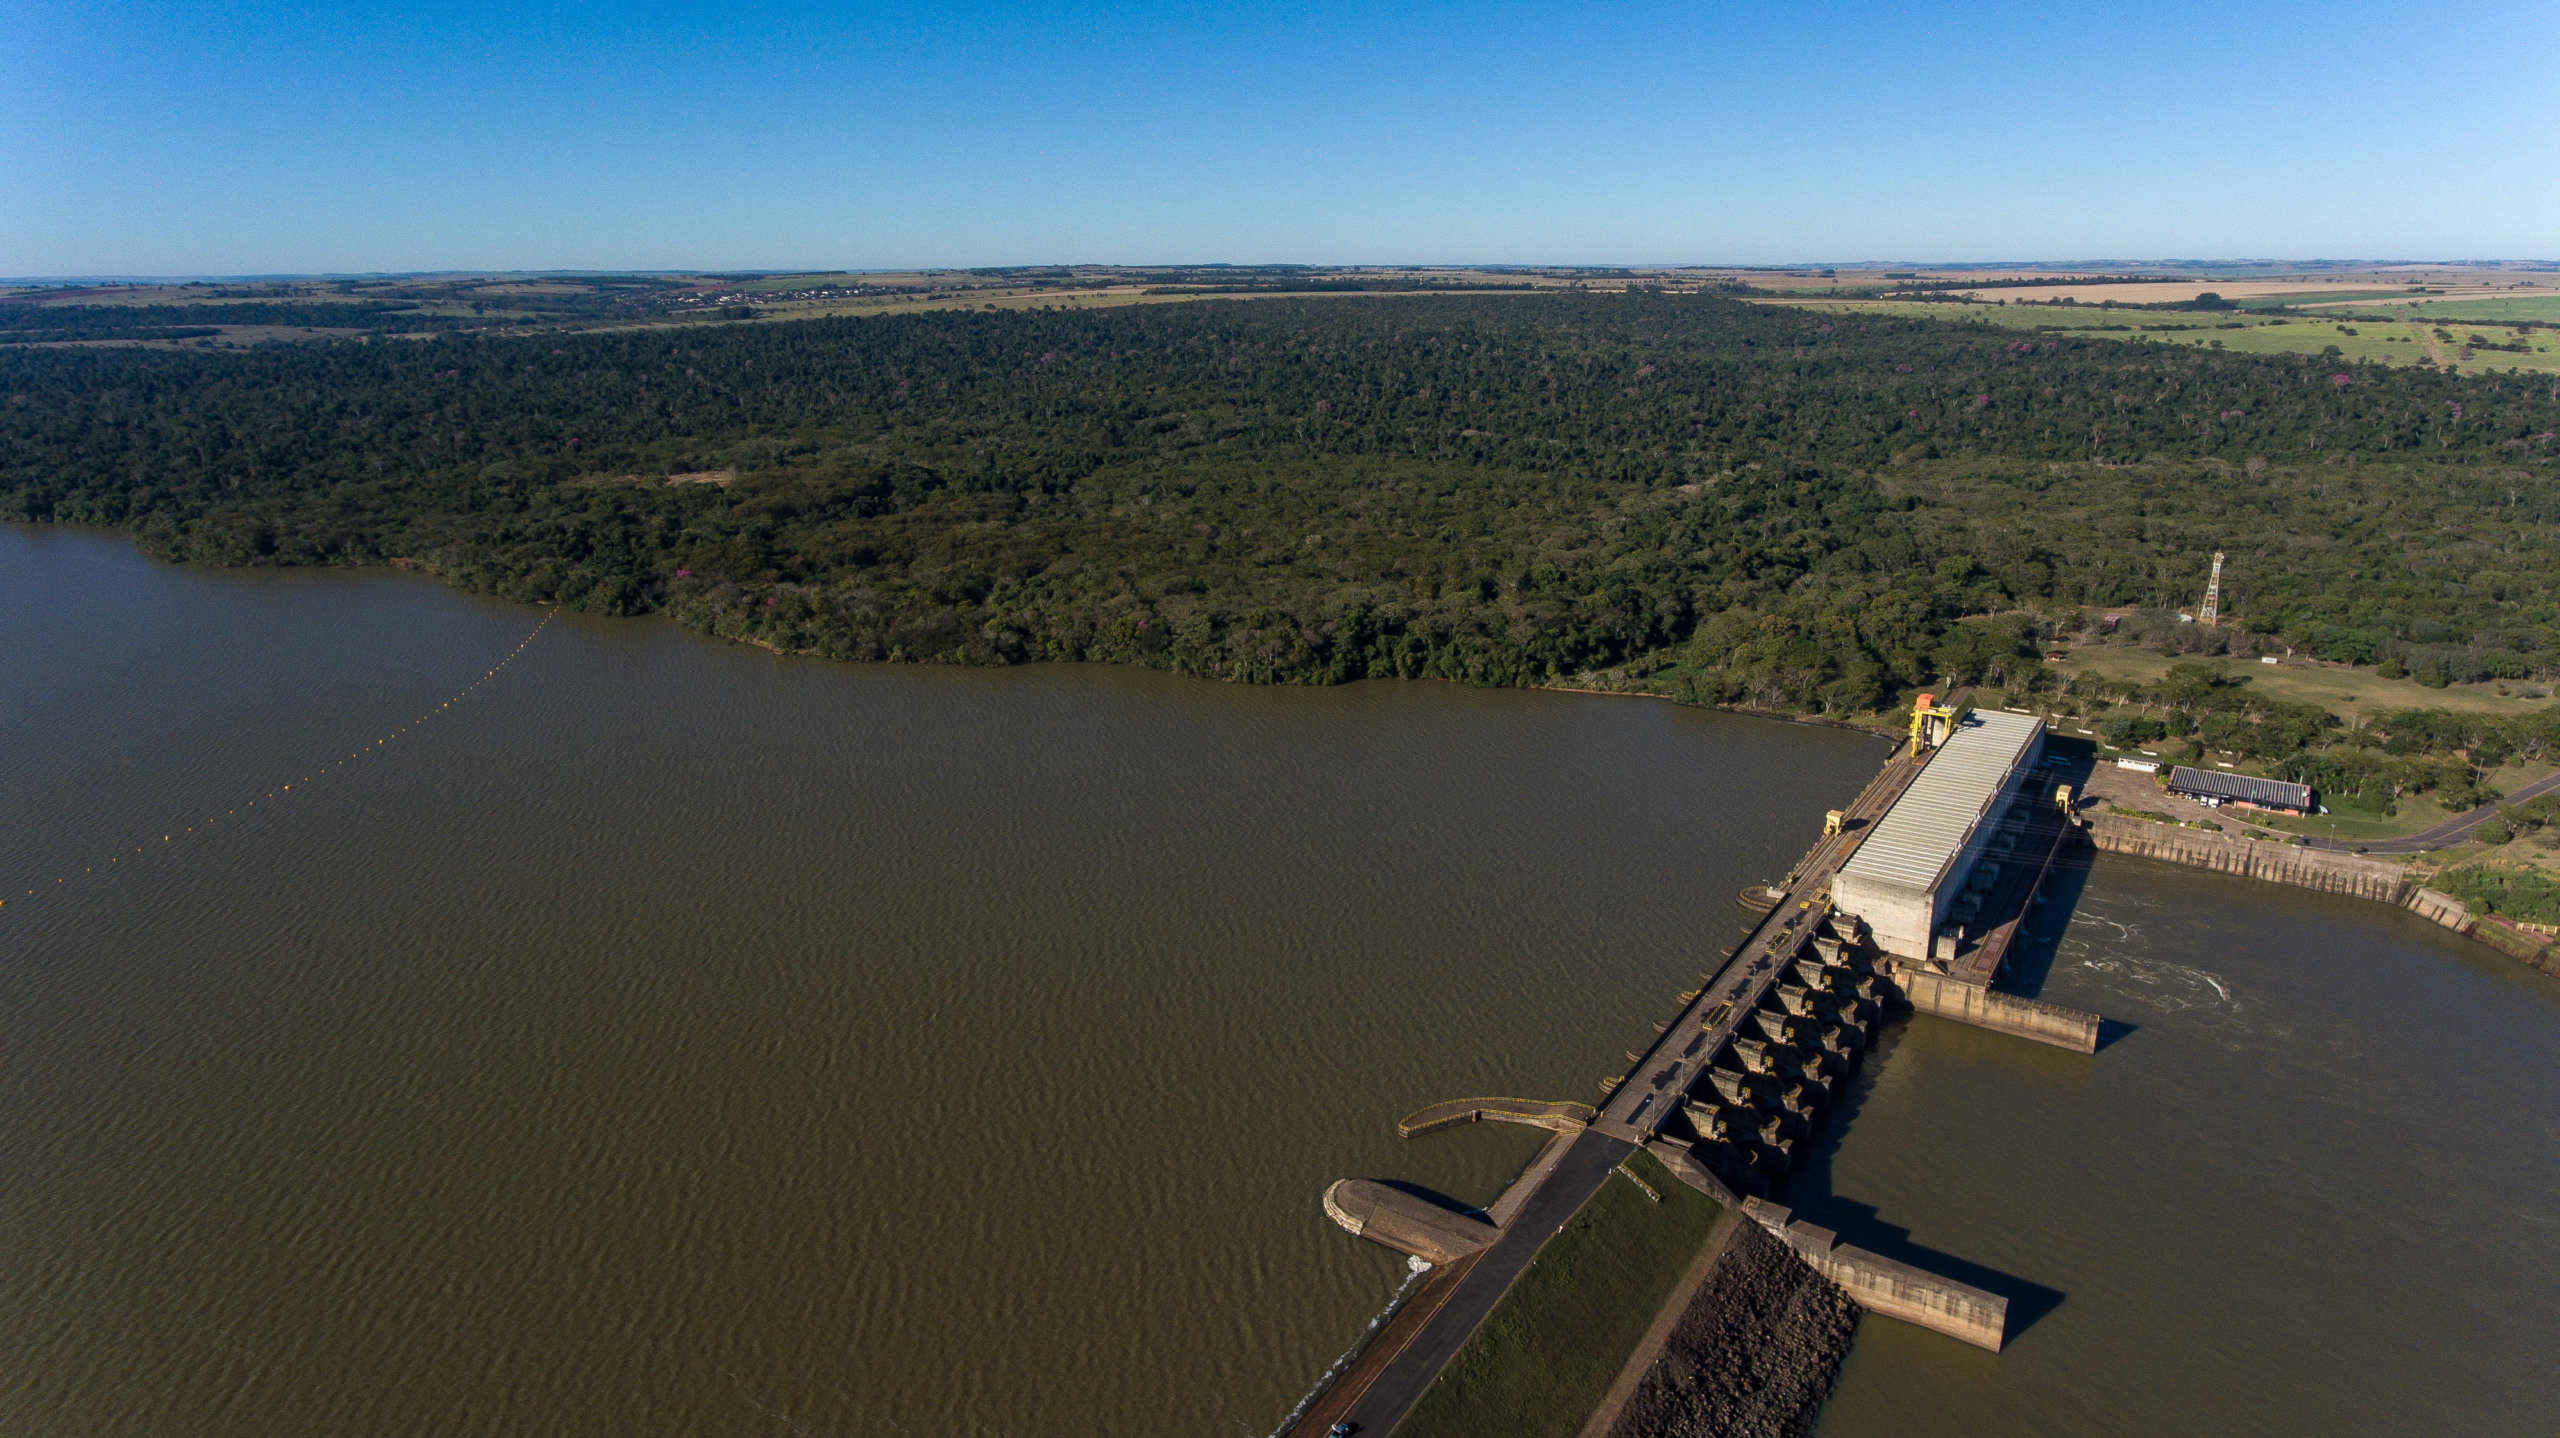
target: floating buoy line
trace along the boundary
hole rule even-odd
[[[67,887],[74,879],[114,870],[122,861],[174,846],[177,840],[213,829],[220,820],[242,816],[263,801],[272,802],[291,795],[298,784],[305,788],[338,770],[383,752],[389,745],[460,704],[488,685],[536,640],[558,610],[550,608],[532,630],[504,658],[450,698],[435,705],[414,720],[342,757],[313,766],[299,777],[197,823],[169,826],[157,842],[133,846],[129,853],[120,850],[101,864],[84,865],[77,874],[56,875],[51,884],[27,887],[22,895],[0,899],[0,908]]]

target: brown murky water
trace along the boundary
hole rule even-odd
[[[0,898],[0,1434],[1266,1434],[1404,1278],[1401,1260],[1330,1229],[1316,1199],[1332,1177],[1376,1172],[1489,1198],[1533,1144],[1493,1128],[1399,1143],[1397,1114],[1467,1092],[1585,1097],[1734,930],[1733,889],[1782,870],[1882,757],[1875,740],[1627,701],[1411,685],[1255,691],[1086,667],[1001,673],[829,666],[703,642],[664,624],[559,617],[491,682],[438,709],[517,646],[542,616],[391,574],[219,574],[154,567],[112,538],[0,529]],[[1860,1242],[1925,1244],[2053,1297],[1999,1359],[1871,1321],[1825,1432],[2549,1431],[2560,1413],[2551,1366],[2555,987],[2384,910],[2103,861],[2046,989],[2139,1025],[2093,1062],[1918,1022],[1869,1071],[1862,1112],[1809,1191]]]
[[[652,623],[559,618],[492,682],[449,710],[432,709],[516,647],[541,615],[393,574],[204,573],[153,566],[110,538],[0,530],[6,874],[26,876],[0,917],[0,1432],[36,1434],[1267,1434],[1404,1278],[1402,1260],[1332,1229],[1317,1200],[1334,1177],[1387,1172],[1488,1199],[1533,1148],[1520,1130],[1401,1144],[1393,1120],[1427,1100],[1489,1091],[1584,1096],[1733,929],[1733,889],[1788,864],[1820,809],[1856,791],[1882,750],[1864,738],[1625,701],[1408,684],[1319,691],[1235,688],[1096,667],[954,672],[782,660]]]
[[[2050,918],[2044,996],[2133,1026],[2089,1060],[1922,1018],[1902,1025],[1862,1073],[1853,1119],[1829,1135],[1837,1150],[1807,1175],[1794,1201],[1852,1241],[1975,1277],[2012,1293],[2012,1344],[1996,1358],[1894,1323],[1866,1320],[1820,1430],[1822,1438],[1962,1438],[2070,1434],[2548,1434],[2560,1431],[2560,1108],[2560,982],[2389,907],[2100,854],[2068,914]]]

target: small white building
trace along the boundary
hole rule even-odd
[[[2025,777],[2041,757],[2045,726],[2033,716],[1976,710],[1960,723],[1918,776],[1868,834],[1832,882],[1834,908],[1864,920],[1877,944],[1889,954],[1915,959],[1929,956],[1931,943]]]
[[[2162,766],[2158,759],[2127,757],[2119,757],[2114,760],[2115,767],[2147,774],[2157,774]]]

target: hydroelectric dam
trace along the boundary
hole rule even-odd
[[[2100,1017],[2001,991],[2020,932],[2078,825],[2040,719],[2010,712],[1933,709],[1924,695],[1909,736],[1849,808],[1827,814],[1820,839],[1781,883],[1745,895],[1762,916],[1717,962],[1627,1070],[1603,1081],[1602,1103],[1491,1097],[1435,1103],[1403,1120],[1406,1138],[1477,1120],[1536,1125],[1554,1134],[1518,1180],[1487,1210],[1466,1210],[1405,1186],[1364,1178],[1339,1180],[1322,1195],[1325,1212],[1345,1229],[1432,1265],[1428,1276],[1298,1414],[1289,1435],[1391,1434],[1473,1339],[1544,1249],[1618,1172],[1642,1149],[1681,1183],[1747,1219],[1868,1312],[1908,1321],[1996,1353],[2007,1337],[2007,1299],[1851,1245],[1793,1215],[1783,1202],[1789,1173],[1891,1009],[1901,1007],[2086,1055],[2097,1051]],[[1664,1312],[1586,1433],[1600,1434],[1678,1314]]]

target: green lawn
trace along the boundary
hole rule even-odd
[[[2283,294],[2238,298],[2232,303],[2241,310],[2298,307],[2354,300],[2389,298],[2405,294],[2405,288],[2378,288],[2374,289],[2321,292],[2314,295]]]
[[[1651,1155],[1638,1151],[1624,1165],[1661,1196],[1658,1202],[1616,1174],[1542,1250],[1467,1345],[1394,1431],[1397,1438],[1575,1438],[1726,1211],[1674,1178]]]
[[[2425,830],[2449,816],[2441,807],[2421,799],[2402,799],[2396,816],[2383,816],[2342,808],[2325,815],[2307,815],[2298,818],[2269,813],[2241,811],[2248,823],[2287,833],[2298,833],[2350,843],[2400,837]]]
[[[2408,678],[2386,679],[2373,667],[2346,668],[2291,660],[2273,667],[2246,660],[2171,658],[2131,645],[2081,644],[2057,667],[2124,682],[2159,683],[2175,663],[2202,662],[2229,676],[2244,677],[2255,691],[2291,701],[2317,704],[2351,722],[2393,709],[2433,709],[2517,715],[2552,706],[2546,685],[2516,681],[2495,681],[2430,688]]]
[[[2429,301],[2421,300],[2409,305],[2352,307],[2338,312],[2346,315],[2389,313],[2405,318],[2411,316],[2435,322],[2471,320],[2534,320],[2560,325],[2560,295],[2546,293],[2508,297]]]

